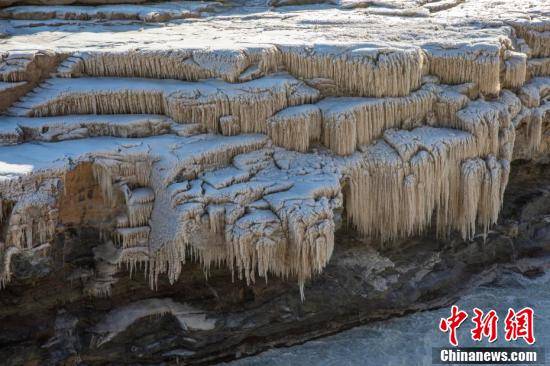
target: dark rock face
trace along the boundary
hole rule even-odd
[[[111,296],[107,298],[92,298],[84,295],[83,286],[95,270],[94,250],[101,242],[93,212],[98,206],[92,205],[98,194],[97,187],[80,187],[75,182],[71,196],[80,197],[60,213],[66,225],[60,230],[48,256],[28,254],[13,256],[14,281],[0,295],[0,355],[5,365],[41,365],[160,364],[177,360],[192,364],[206,364],[253,354],[273,345],[289,345],[332,333],[370,321],[449,304],[475,283],[491,281],[503,265],[534,277],[546,270],[550,246],[550,167],[541,164],[516,162],[512,172],[499,225],[485,237],[479,236],[469,243],[453,237],[436,241],[434,233],[393,243],[382,248],[376,242],[360,240],[349,230],[341,229],[337,237],[335,252],[326,270],[305,288],[306,301],[301,302],[298,287],[292,282],[270,277],[269,284],[259,282],[252,286],[233,279],[226,268],[213,269],[206,279],[199,264],[186,266],[178,282],[172,286],[162,279],[156,291],[151,291],[139,268],[131,277],[123,271],[117,275]],[[78,175],[85,177],[84,169]]]

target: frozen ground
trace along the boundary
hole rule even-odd
[[[533,20],[547,18],[550,13],[548,2],[543,0],[502,1],[492,0],[455,2],[447,9],[430,12],[429,5],[436,5],[442,2],[407,1],[399,3],[384,1],[373,2],[367,7],[349,9],[347,3],[359,3],[359,1],[345,1],[328,4],[271,8],[258,1],[249,2],[230,8],[214,16],[197,19],[176,20],[168,24],[151,24],[120,22],[89,22],[72,19],[18,20],[0,20],[0,28],[13,36],[0,42],[0,52],[5,51],[40,49],[77,50],[81,51],[96,49],[113,50],[143,48],[233,47],[245,47],[254,44],[296,44],[336,42],[363,42],[390,43],[403,46],[425,45],[431,42],[476,43],[488,42],[496,45],[502,37],[509,36],[511,29],[506,22],[510,20]],[[22,12],[21,7],[12,11],[7,8],[4,13]],[[51,11],[63,13],[58,6]]]
[[[447,335],[437,330],[440,318],[449,316],[449,308],[418,313],[349,330],[330,337],[324,338],[293,347],[274,349],[253,357],[244,359],[228,364],[234,366],[276,365],[281,366],[305,365],[328,366],[364,365],[369,366],[398,366],[431,365],[432,347],[441,347],[448,346]],[[495,309],[500,317],[499,326],[499,337],[493,345],[483,341],[482,346],[522,347],[527,345],[522,341],[507,343],[504,339],[502,323],[508,308],[519,309],[530,305],[535,311],[535,328],[536,346],[546,348],[546,362],[550,361],[548,350],[550,350],[550,302],[550,272],[539,278],[529,279],[515,273],[505,273],[491,285],[478,287],[457,302],[458,307],[471,315],[474,306],[484,310]],[[460,347],[480,346],[469,338],[470,320],[469,318],[458,331]]]
[[[61,19],[62,20],[109,20],[113,19],[126,20],[140,20],[148,22],[155,22],[176,19],[196,18],[200,17],[203,12],[211,12],[222,9],[223,4],[216,2],[188,1],[173,1],[175,2],[157,3],[150,3],[139,5],[120,4],[116,5],[82,6],[72,6],[60,5],[40,6],[36,5],[26,6],[14,6],[0,11],[0,18],[19,20],[25,19],[30,20]]]

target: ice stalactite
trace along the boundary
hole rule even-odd
[[[11,262],[12,256],[22,251],[16,246],[11,246],[7,248],[3,248],[3,252],[0,258],[2,260],[0,268],[0,289],[4,289],[9,282],[10,282],[12,274],[11,271]]]
[[[232,115],[239,119],[241,133],[263,133],[267,131],[266,120],[277,112],[287,107],[316,102],[320,96],[319,92],[294,78],[284,74],[275,75],[239,84],[229,84],[213,80],[194,83],[189,83],[172,80],[109,79],[110,83],[101,83],[101,79],[83,78],[81,84],[75,85],[75,80],[62,78],[52,79],[41,87],[35,90],[34,94],[18,103],[10,110],[13,115],[37,117],[77,114],[165,114],[178,123],[201,123],[207,131],[218,132],[220,117]]]
[[[544,131],[550,117],[548,78],[538,76],[547,66],[545,59],[528,60],[525,53],[511,51],[511,41],[491,44],[428,45],[400,49],[371,44],[331,45],[263,45],[223,50],[195,48],[168,51],[143,49],[71,55],[58,70],[58,76],[47,81],[12,106],[1,131],[7,143],[41,141],[58,156],[39,167],[59,172],[83,161],[91,163],[94,175],[111,210],[109,228],[113,241],[96,247],[96,277],[87,285],[91,294],[109,295],[118,267],[125,264],[131,273],[142,268],[152,288],[158,287],[161,274],[172,284],[184,275],[184,264],[191,259],[201,264],[207,276],[213,266],[226,265],[247,284],[269,276],[297,279],[303,297],[305,283],[324,269],[333,252],[335,231],[346,191],[346,213],[360,233],[387,241],[419,234],[433,224],[440,237],[456,230],[465,239],[473,239],[479,230],[485,235],[498,217],[513,155],[517,139],[526,145],[531,157],[544,145]],[[18,199],[8,217],[6,242],[0,248],[5,267],[0,277],[0,286],[10,279],[9,263],[13,254],[47,241],[54,235],[55,211],[33,203],[32,223],[20,214],[28,209],[25,199]],[[76,146],[64,143],[77,138],[87,145],[99,144],[102,148]],[[545,38],[538,35],[525,40],[536,48]],[[63,147],[84,152],[66,158]],[[45,151],[24,143],[30,151]],[[116,137],[140,137],[140,141]],[[49,220],[35,220],[36,215]]]
[[[209,173],[227,165],[234,156],[258,149],[267,141],[259,136],[248,142],[237,137],[227,137],[233,141],[227,144],[210,145],[205,151],[195,151],[189,156],[184,155],[180,157],[176,154],[171,158],[156,164],[151,185],[155,193],[155,204],[151,215],[150,258],[148,265],[148,276],[152,287],[156,288],[160,274],[166,274],[171,284],[178,279],[189,255],[201,263],[207,274],[211,265],[218,265],[226,261],[227,255],[223,240],[227,222],[234,222],[242,213],[232,220],[232,210],[219,200],[207,201],[204,195],[203,182],[210,182],[216,186],[237,183],[249,176],[240,174],[225,183],[226,175]],[[200,175],[201,179],[195,179]],[[177,178],[180,182],[174,182]]]
[[[512,92],[505,90],[500,93],[499,98],[491,102],[481,100],[477,100],[470,103],[456,114],[457,118],[455,121],[451,121],[449,127],[456,128],[472,133],[478,141],[479,156],[485,156],[491,154],[501,157],[507,160],[511,160],[515,137],[515,127],[512,123],[512,119],[516,117],[521,110],[521,102]]]
[[[504,53],[504,59],[503,66],[504,68],[501,79],[503,88],[513,89],[521,87],[525,83],[527,72],[527,56],[523,53],[515,52],[507,50]]]
[[[30,116],[35,117],[55,116],[75,114],[165,114],[165,101],[161,90],[125,90],[123,91],[99,91],[96,93],[73,93],[61,94],[56,98],[50,100],[32,110]]]
[[[458,112],[456,118],[437,123],[446,127],[457,128],[465,132],[443,128],[421,127],[409,131],[385,131],[384,140],[366,148],[364,155],[351,171],[350,192],[348,215],[362,233],[381,237],[384,241],[419,233],[430,224],[435,211],[438,234],[445,235],[452,229],[458,230],[466,238],[471,238],[477,227],[481,227],[485,233],[488,228],[497,218],[504,189],[515,140],[515,127],[511,120],[520,112],[521,104],[515,94],[505,90],[495,102],[478,101],[470,102]],[[476,187],[465,188],[466,181],[461,181],[461,161],[487,156],[487,163],[483,162],[484,169],[479,168],[481,162],[466,164],[464,173],[471,180],[477,179],[482,182]],[[483,197],[477,195],[476,189],[483,190]],[[484,202],[488,195],[492,201]],[[478,166],[471,172],[467,169]],[[464,202],[471,199],[469,206]],[[401,208],[404,203],[407,209]]]
[[[229,82],[237,82],[240,76],[250,65],[250,63],[246,53],[240,49],[201,49],[193,51],[192,61],[200,68],[220,77]]]
[[[289,262],[282,267],[284,277],[289,275],[294,276],[298,279],[302,299],[304,299],[304,283],[315,275],[321,273],[331,257],[334,246],[334,229],[333,207],[327,198],[323,197],[318,200],[305,200],[301,202],[293,202],[285,203],[284,211],[280,210],[278,214],[282,217],[283,225],[288,232],[289,238],[288,258]]]
[[[335,220],[334,211],[339,209],[343,206],[339,170],[328,162],[326,166],[321,168],[312,156],[296,154],[290,154],[286,152],[276,152],[273,157],[280,170],[268,169],[263,173],[259,173],[260,177],[265,173],[267,178],[273,174],[288,174],[292,186],[264,196],[270,208],[280,219],[283,230],[287,237],[287,242],[285,266],[274,269],[274,273],[285,278],[289,276],[297,278],[302,296],[304,283],[316,274],[320,273],[326,265],[332,254],[334,243]],[[298,171],[302,174],[302,178],[292,179]]]
[[[527,60],[527,75],[529,79],[534,77],[541,76],[550,76],[550,56],[545,58],[536,58]]]
[[[110,296],[112,284],[117,281],[114,277],[120,265],[125,264],[131,274],[140,267],[146,270],[149,259],[149,237],[151,228],[147,225],[154,206],[155,194],[151,188],[143,187],[150,184],[150,176],[155,158],[151,155],[133,154],[118,153],[96,154],[93,158],[93,173],[100,186],[107,203],[114,207],[121,204],[126,209],[126,213],[118,215],[115,220],[115,228],[113,232],[113,242],[108,242],[96,248],[96,274],[87,287],[87,291],[94,296]]]
[[[115,236],[117,239],[117,243],[121,244],[123,248],[146,246],[148,242],[150,230],[149,226],[140,226],[142,227],[137,227],[117,228],[115,232]]]
[[[407,95],[413,90],[419,87],[425,60],[421,50],[416,48],[404,49],[394,49],[386,47],[377,47],[357,45],[355,47],[350,46],[324,45],[311,48],[302,46],[280,45],[278,47],[281,51],[281,62],[292,75],[305,79],[324,78],[334,80],[340,94],[356,96],[369,96],[378,97]]]
[[[57,71],[60,76],[71,77],[83,75],[98,76],[164,78],[193,81],[215,77],[219,77],[228,82],[247,81],[283,69],[298,77],[308,79],[322,78],[334,80],[340,94],[363,96],[403,96],[418,87],[424,65],[424,57],[418,47],[404,50],[378,46],[356,44],[358,45],[343,47],[331,45],[319,46],[312,50],[304,46],[292,46],[280,45],[276,47],[269,45],[239,49],[207,49],[193,48],[167,51],[161,50],[148,50],[112,52],[77,53],[69,57]]]
[[[154,196],[154,192],[149,188],[138,188],[133,190],[124,190],[126,202],[128,220],[130,226],[135,227],[147,224],[153,208]]]
[[[31,249],[36,246],[46,243],[52,240],[54,236],[58,217],[58,212],[55,197],[57,193],[57,182],[45,181],[36,192],[29,193],[24,195],[18,199],[13,208],[9,217],[6,235],[6,247],[14,246],[22,250],[27,249]]]
[[[207,208],[208,215],[209,229],[212,233],[216,234],[220,234],[224,233],[225,229],[225,207],[221,205],[209,205]]]
[[[334,245],[334,227],[333,210],[335,206],[326,197],[318,200],[293,200],[287,201],[276,211],[276,215],[270,210],[258,209],[244,215],[226,230],[226,240],[229,244],[228,262],[237,272],[240,278],[244,277],[249,284],[255,282],[255,273],[267,280],[268,273],[285,279],[290,277],[297,278],[303,298],[303,287],[306,281],[316,274],[320,273],[331,257]]]
[[[339,95],[336,84],[335,84],[334,80],[326,78],[313,78],[311,79],[306,79],[305,82],[310,86],[320,91],[321,95],[324,97],[330,97],[334,96],[335,97]]]
[[[348,215],[359,231],[366,235],[379,237],[385,241],[420,233],[430,224],[434,213],[436,218],[437,230],[440,235],[446,235],[450,229],[458,230],[468,237],[471,232],[466,229],[479,224],[486,230],[489,222],[496,220],[494,208],[486,208],[477,196],[464,191],[465,187],[460,181],[462,160],[479,156],[477,139],[469,133],[428,127],[420,127],[409,132],[401,131],[385,135],[385,141],[380,141],[368,148],[363,156],[351,170],[350,191],[348,199]],[[466,217],[462,216],[462,194],[473,200],[477,214]],[[499,193],[496,197],[496,204],[500,209],[500,184],[507,178],[499,175],[492,178],[490,187],[499,187]],[[491,197],[495,197],[494,191],[490,191]]]
[[[440,45],[426,45],[423,48],[429,60],[429,74],[435,75],[439,77],[442,83],[451,84],[459,84],[469,82],[474,82],[481,93],[489,95],[498,95],[500,88],[500,48],[494,45],[486,45],[480,44],[472,46],[466,44],[447,48],[444,48]]]
[[[27,81],[29,75],[38,70],[41,59],[53,57],[53,55],[46,51],[40,51],[36,52],[30,51],[21,51],[19,52],[10,52],[5,55],[5,57],[0,56],[0,81],[9,82]]]
[[[542,142],[543,126],[543,114],[539,112],[539,108],[523,108],[521,112],[515,119],[518,143],[514,147],[514,158],[532,158],[538,153]]]
[[[434,101],[434,94],[425,87],[404,97],[372,98],[327,98],[316,104],[322,109],[324,129],[323,128],[325,142],[329,142],[328,147],[339,142],[330,143],[332,131],[344,128],[355,129],[355,144],[360,145],[367,144],[380,137],[385,130],[391,128],[403,128],[408,129],[421,125],[433,107]],[[341,144],[349,145],[350,137],[347,133],[345,138]]]
[[[153,202],[149,202],[147,203],[130,204],[127,207],[128,216],[129,220],[129,224],[134,227],[135,226],[143,225],[147,224],[151,213],[153,208]]]
[[[94,297],[107,297],[111,296],[112,287],[117,281],[115,276],[118,271],[118,265],[120,262],[120,251],[110,240],[93,248],[95,267],[95,274],[93,278],[86,283],[85,292]]]
[[[310,141],[318,141],[321,130],[321,113],[318,107],[311,105],[304,105],[302,106],[290,107],[276,114],[267,120],[268,128],[268,134],[276,145],[292,150],[303,152],[307,151],[309,147]]]
[[[140,270],[147,273],[148,269],[149,257],[149,250],[148,246],[138,246],[134,247],[130,247],[121,249],[117,264],[124,264],[129,271],[131,276],[136,271]]]
[[[96,155],[94,158],[93,173],[101,188],[106,202],[115,203],[116,192],[120,191],[122,193],[129,189],[128,184],[140,186],[149,186],[151,168],[153,161],[152,156],[138,154],[136,155],[118,155],[114,153],[111,155]]]
[[[550,140],[546,132],[550,125],[550,104],[547,99],[550,94],[550,78],[546,77],[538,77],[533,79],[519,90],[519,97],[523,103],[523,107],[520,113],[514,119],[514,125],[517,131],[517,136],[518,142],[515,146],[514,151],[514,158],[521,159],[530,159],[534,158],[548,150]]]
[[[258,79],[242,85],[241,89],[247,91],[247,94],[232,95],[228,95],[231,114],[239,117],[241,133],[267,133],[267,125],[266,120],[278,112],[288,107],[316,102],[319,97],[319,92],[301,82],[297,82],[292,79],[287,79],[285,82],[277,84],[274,88],[269,86],[269,79]]]
[[[529,21],[521,20],[510,21],[510,23],[514,28],[518,37],[521,37],[528,44],[531,51],[531,57],[550,57],[550,24],[546,21],[537,19],[533,19]]]
[[[431,113],[428,113],[426,121],[428,125],[437,126],[452,125],[457,123],[457,112],[464,107],[465,107],[470,100],[468,94],[470,90],[466,84],[450,87],[449,86],[431,84],[423,87],[434,92],[434,99]]]
[[[507,163],[497,161],[495,157],[491,155],[485,160],[478,158],[466,160],[461,167],[462,202],[461,215],[458,216],[460,223],[462,237],[466,239],[472,239],[476,232],[477,227],[482,228],[482,233],[486,234],[491,224],[496,223],[501,206],[504,192],[508,179],[508,170]]]
[[[550,77],[537,77],[532,79],[521,88],[518,92],[518,96],[525,107],[531,108],[540,106],[541,101],[550,94]]]
[[[240,125],[239,118],[231,115],[226,115],[228,116],[223,116],[219,118],[219,123],[220,127],[219,129],[222,135],[227,136],[232,136],[239,135],[241,131],[240,130]]]
[[[356,150],[357,138],[357,118],[352,114],[339,114],[333,119],[327,119],[323,118],[323,144],[336,154],[343,156],[350,155]]]
[[[2,118],[3,129],[0,133],[0,144],[15,144],[30,141],[61,141],[103,136],[120,137],[146,137],[169,133],[174,122],[168,117],[156,115],[119,115],[115,117],[106,115],[102,116],[92,115],[73,115],[69,116],[44,117],[40,118],[18,117],[6,117]]]
[[[268,272],[281,276],[285,276],[287,248],[287,239],[280,222],[279,218],[270,210],[255,210],[238,219],[226,232],[226,240],[228,244],[228,256],[230,267],[235,269],[240,279],[244,277],[249,284],[255,281],[256,270],[260,276],[267,279]]]
[[[468,95],[472,93],[472,86],[467,84],[452,86],[445,86],[429,83],[418,90],[405,97],[369,98],[326,98],[316,104],[322,110],[323,125],[322,132],[324,145],[340,155],[348,155],[354,152],[357,146],[368,144],[381,137],[387,129],[410,129],[427,124],[435,126],[457,126],[457,112],[465,106],[469,101]]]
[[[236,155],[232,165],[199,174],[196,179],[171,184],[164,194],[156,197],[154,211],[151,218],[154,235],[149,238],[158,248],[151,252],[152,256],[148,266],[151,285],[156,287],[159,274],[167,274],[169,281],[174,283],[181,274],[183,266],[189,256],[200,262],[207,273],[211,266],[225,263],[249,283],[255,282],[256,274],[263,278],[269,274],[285,278],[292,277],[297,279],[302,290],[305,282],[323,269],[331,255],[334,243],[334,225],[333,210],[342,205],[338,174],[323,176],[321,166],[317,163],[299,165],[300,157],[307,162],[314,156],[306,155],[294,155],[287,151],[273,152],[269,148],[258,151]],[[293,182],[294,174],[289,169],[300,171],[300,181]],[[155,179],[154,187],[167,179]]]
[[[83,75],[95,76],[136,77],[183,80],[188,81],[196,81],[200,79],[219,77],[229,82],[236,82],[239,76],[249,65],[249,60],[241,49],[227,49],[207,50],[190,48],[179,50],[149,50],[110,52],[76,53],[63,62],[58,71],[58,75],[66,77],[73,77]]]
[[[0,242],[0,290],[11,280],[11,262],[13,255],[24,252],[36,252],[42,255],[45,249],[49,248],[49,243],[54,240],[59,217],[56,198],[59,193],[60,183],[59,179],[52,178],[38,179],[32,182],[37,188],[30,190],[20,190],[16,188],[11,198],[15,201],[5,201],[1,199],[0,210],[0,224],[5,225],[5,242]]]
[[[524,37],[526,41],[529,45],[532,51],[532,55],[536,57],[550,57],[550,34],[549,36],[550,27],[547,27],[546,31],[542,32],[534,30],[528,31],[524,33]]]

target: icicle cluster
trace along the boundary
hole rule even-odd
[[[11,114],[20,116],[41,117],[77,114],[165,114],[178,123],[200,123],[209,132],[218,132],[220,117],[232,115],[239,119],[241,133],[267,132],[266,120],[280,110],[291,106],[315,102],[319,97],[318,91],[287,75],[280,75],[256,80],[241,84],[224,84],[216,81],[202,82],[192,84],[183,82],[171,81],[167,83],[139,80],[110,79],[106,84],[98,83],[98,79],[81,79],[77,86],[74,79],[53,79],[35,91],[33,95],[23,100],[10,109]]]
[[[500,88],[500,48],[493,45],[487,45],[479,44],[474,46],[466,45],[462,45],[444,48],[439,45],[425,46],[424,50],[429,61],[428,73],[439,77],[441,82],[449,84],[457,84],[469,82],[474,82],[481,93],[489,95],[498,95]]]
[[[321,130],[321,112],[319,108],[313,105],[304,105],[302,106],[290,107],[276,114],[267,120],[268,130],[268,134],[276,145],[292,150],[303,152],[307,151],[309,147],[310,141],[318,141]]]
[[[511,120],[519,114],[521,106],[519,99],[509,92],[504,92],[499,100],[494,102],[474,101],[458,112],[456,121],[450,126],[465,131],[449,130],[444,128],[422,127],[411,130],[385,131],[383,140],[366,148],[365,153],[351,172],[348,214],[350,218],[364,234],[377,236],[386,241],[419,233],[430,224],[434,213],[439,235],[445,235],[452,229],[459,230],[465,239],[473,237],[476,227],[481,227],[485,232],[490,225],[496,222],[507,182],[515,138],[515,128]]]
[[[547,25],[512,24],[522,39],[516,39],[517,51],[510,44],[427,45],[402,49],[372,45],[281,45],[230,49],[140,50],[75,54],[64,60],[56,75],[12,106],[0,129],[0,143],[10,157],[1,183],[0,222],[5,222],[5,237],[0,245],[0,287],[11,279],[10,263],[14,255],[39,248],[53,239],[57,225],[56,192],[45,183],[82,163],[92,164],[94,176],[115,217],[104,231],[103,244],[94,248],[95,276],[85,285],[90,295],[109,296],[120,266],[126,266],[131,273],[141,269],[155,289],[162,274],[175,283],[189,259],[199,261],[207,273],[214,266],[227,265],[235,276],[250,284],[269,275],[297,279],[303,297],[304,284],[326,266],[334,248],[334,236],[341,209],[361,234],[381,238],[383,242],[417,234],[434,224],[440,237],[455,231],[470,240],[479,232],[485,235],[497,219],[513,158],[533,158],[550,150],[550,140],[545,132],[550,123],[550,81],[546,56]],[[34,63],[33,57],[21,56],[21,60],[0,68],[4,80],[19,79]],[[54,152],[48,164],[37,157],[23,174],[19,158],[46,146]],[[30,141],[53,141],[36,146]],[[70,143],[81,138],[82,147]],[[267,75],[282,70],[291,73]],[[140,77],[175,80],[136,79]],[[71,149],[83,152],[76,157]],[[140,137],[139,141],[122,138]]]

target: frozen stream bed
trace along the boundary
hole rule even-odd
[[[448,346],[447,334],[443,334],[437,329],[440,318],[450,316],[450,307],[437,310],[423,312],[355,328],[335,335],[292,347],[275,349],[231,363],[232,366],[249,365],[333,365],[342,366],[349,365],[396,366],[431,365],[432,347]],[[509,272],[502,275],[490,285],[477,287],[469,294],[461,298],[457,304],[461,310],[468,312],[469,317],[458,330],[459,346],[478,346],[468,337],[471,328],[472,308],[477,307],[485,311],[495,309],[499,317],[499,338],[490,346],[526,347],[524,340],[508,343],[504,340],[504,318],[509,307],[518,310],[526,306],[532,307],[535,311],[535,325],[536,346],[546,348],[546,364],[550,361],[550,284],[550,273],[531,279],[516,273]],[[488,346],[488,342],[484,341],[481,345]]]

